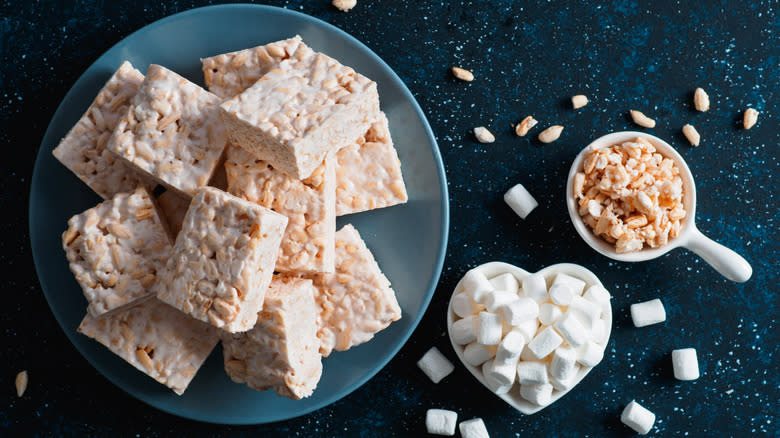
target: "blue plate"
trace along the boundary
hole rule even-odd
[[[437,145],[428,123],[419,106],[397,75],[373,52],[357,40],[334,26],[300,13],[274,7],[250,5],[225,5],[195,9],[168,17],[145,27],[116,44],[87,69],[68,93],[55,114],[46,132],[35,164],[30,197],[30,231],[33,254],[39,279],[51,309],[66,335],[86,359],[105,377],[131,395],[163,411],[201,421],[228,424],[255,424],[283,420],[302,415],[331,404],[352,392],[376,374],[401,348],[421,319],[432,296],[442,268],[448,233],[448,202],[445,175]],[[70,217],[97,204],[101,199],[52,157],[51,151],[86,109],[104,83],[123,60],[128,60],[143,73],[151,62],[163,65],[202,85],[200,58],[254,46],[297,35],[316,50],[324,52],[378,82],[382,108],[387,114],[410,198],[408,204],[339,218],[339,224],[352,223],[360,232],[396,291],[404,316],[367,343],[345,352],[336,352],[325,360],[322,378],[312,397],[298,401],[277,397],[272,391],[258,392],[230,381],[223,370],[221,349],[217,348],[208,359],[184,394],[180,397],[127,364],[96,342],[77,333],[76,329],[86,310],[86,302],[67,265],[60,239]]]

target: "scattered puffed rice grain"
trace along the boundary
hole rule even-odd
[[[584,95],[576,95],[571,98],[573,109],[578,109],[583,107],[587,105],[588,103],[588,98]]]
[[[29,378],[28,379],[28,374],[26,370],[20,372],[16,375],[15,382],[16,389],[18,397],[22,397],[27,387]]]
[[[333,0],[332,5],[341,11],[346,12],[350,10],[356,6],[357,0]]]
[[[526,135],[530,129],[534,127],[537,123],[539,122],[529,115],[523,119],[520,123],[516,125],[515,130],[516,135],[521,136],[521,137]]]
[[[695,127],[689,124],[685,124],[682,129],[682,132],[692,146],[697,146],[700,144],[700,135],[695,128]]]
[[[495,139],[494,135],[486,128],[482,126],[474,128],[473,132],[477,140],[481,143],[494,143]]]
[[[559,125],[554,125],[541,132],[538,136],[539,141],[543,143],[550,143],[556,141],[560,136],[564,128],[563,126]]]
[[[704,112],[710,109],[710,102],[709,97],[705,91],[701,88],[696,88],[694,95],[694,105],[697,111]]]
[[[640,126],[648,128],[655,128],[656,124],[655,120],[652,119],[643,114],[642,112],[634,110],[630,110],[630,114],[632,119],[634,123]]]
[[[743,125],[744,129],[750,129],[756,124],[759,113],[758,111],[752,108],[748,108],[744,113],[743,120]]]
[[[459,67],[453,66],[451,70],[454,76],[458,79],[464,81],[470,82],[474,80],[474,74],[470,71]]]

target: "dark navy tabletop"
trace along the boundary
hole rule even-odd
[[[55,109],[77,77],[106,49],[140,27],[173,13],[212,3],[196,1],[83,2],[10,0],[0,6],[0,141],[6,154],[0,162],[0,207],[6,213],[0,227],[3,343],[0,358],[0,436],[213,436],[400,437],[425,435],[424,414],[429,407],[456,410],[460,420],[482,417],[492,437],[616,437],[633,435],[618,419],[624,406],[634,398],[657,415],[653,436],[780,436],[780,393],[778,337],[778,183],[774,174],[780,171],[780,5],[776,2],[596,2],[409,2],[360,0],[348,14],[337,11],[328,0],[267,2],[318,17],[352,34],[383,58],[402,78],[421,105],[437,137],[448,177],[451,219],[448,250],[438,289],[422,322],[399,354],[370,382],[335,404],[291,421],[258,426],[232,427],[194,422],[162,413],[128,396],[97,373],[69,343],[46,304],[33,268],[27,224],[29,182],[40,141]],[[445,311],[453,287],[468,268],[492,260],[507,261],[532,272],[558,262],[580,263],[597,274],[613,295],[614,326],[604,359],[571,393],[536,415],[524,417],[479,385],[458,362],[446,336]],[[636,128],[627,116],[629,108],[641,110],[659,122],[650,132],[670,142],[686,159],[698,185],[697,225],[704,233],[743,255],[753,265],[753,278],[741,285],[724,279],[694,254],[680,248],[654,261],[637,264],[618,263],[597,254],[578,237],[565,211],[564,186],[569,167],[579,150],[595,138],[609,132]],[[435,386],[414,364],[433,345],[457,364],[455,372]],[[531,113],[544,126],[561,123],[565,128],[559,141],[543,146],[534,135],[518,138],[509,126]],[[670,350],[688,347],[697,348],[702,377],[689,383],[672,377]],[[639,329],[630,322],[629,305],[659,297],[667,309],[667,322]],[[541,203],[526,221],[520,220],[502,201],[503,192],[521,182]],[[708,91],[712,105],[706,114],[694,111],[691,97],[696,86]],[[679,131],[686,122],[695,125],[702,137],[701,146],[691,148]],[[497,136],[494,144],[477,144],[470,129],[484,124]],[[749,106],[760,111],[758,124],[749,131],[741,129],[741,113]],[[448,73],[452,64],[468,68],[477,76],[473,83],[458,82]],[[15,397],[14,376],[25,368],[31,379],[23,398]],[[574,112],[568,99],[577,93],[589,96],[590,105]]]

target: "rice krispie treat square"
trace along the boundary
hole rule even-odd
[[[120,119],[125,116],[132,100],[144,79],[143,75],[125,60],[106,83],[82,117],[53,151],[53,155],[96,193],[105,199],[109,199],[119,192],[129,192],[140,186],[152,188],[157,184],[155,180],[138,172],[126,163],[118,159],[105,148]]]
[[[248,330],[254,326],[273,272],[282,236],[288,220],[282,215],[214,188],[206,187],[200,190],[193,199],[185,217],[166,268],[166,278],[157,297],[163,301],[198,319],[230,332],[240,332]]]
[[[227,124],[231,141],[296,179],[306,179],[322,162],[326,153],[337,150],[353,142],[368,130],[379,114],[379,103],[376,83],[329,57],[300,45],[291,57],[282,61],[242,93],[221,104],[223,119]]]
[[[139,370],[172,389],[178,395],[182,394],[219,340],[218,330],[202,322],[196,320],[152,297],[119,312],[99,318],[87,314],[78,328],[79,332],[101,343],[114,353]]]
[[[188,196],[194,195],[199,188],[207,185],[227,143],[227,133],[219,115],[219,98],[173,72],[159,65],[150,65],[145,79],[126,114],[119,122],[107,146],[110,151],[163,184]]]
[[[375,334],[401,318],[402,312],[389,281],[382,273],[374,258],[357,231],[352,225],[346,225],[336,233],[336,272],[332,274],[317,274],[311,277],[317,290],[315,297],[319,310],[318,321],[319,329],[317,334],[321,341],[320,352],[326,358],[333,350],[342,351],[371,340]]]
[[[246,383],[249,387],[260,391],[273,388],[278,395],[295,399],[300,399],[311,395],[321,377],[322,367],[316,320],[317,313],[314,297],[315,291],[310,280],[291,277],[275,276],[266,295],[265,303],[254,328],[242,334],[222,334],[225,369],[232,380],[238,383]]]
[[[72,217],[68,222],[69,228],[62,234],[62,242],[70,267],[88,302],[88,311],[94,318],[117,310],[156,293],[160,284],[159,280],[172,248],[166,225],[162,221],[148,192],[142,187],[131,193],[119,193],[111,199]]]
[[[408,198],[401,171],[401,164],[391,138],[387,118],[382,111],[379,118],[356,143],[341,149],[336,153],[337,164],[336,169],[336,215],[338,216],[391,206],[407,202]]]
[[[336,227],[335,198],[336,177],[334,160],[329,157],[307,179],[299,180],[291,177],[239,147],[231,146],[227,150],[226,169],[229,192],[237,196],[270,209],[285,216],[289,219],[281,244],[279,256],[276,263],[276,270],[282,272],[310,273],[317,272],[334,272],[334,243]]]

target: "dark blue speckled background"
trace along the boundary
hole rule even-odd
[[[3,339],[0,364],[0,436],[229,436],[396,437],[424,435],[424,411],[433,407],[457,410],[460,419],[482,416],[493,437],[616,437],[632,435],[619,421],[619,412],[633,397],[657,414],[654,436],[779,436],[780,394],[778,338],[778,205],[780,65],[780,4],[776,1],[747,2],[621,1],[619,6],[598,5],[602,2],[407,2],[362,0],[347,15],[331,8],[328,0],[268,2],[316,16],[351,33],[380,55],[404,80],[429,117],[445,162],[451,199],[450,242],[440,284],[424,320],[398,356],[370,382],[341,401],[312,414],[286,422],[254,427],[228,427],[192,422],[158,412],[123,393],[100,376],[67,341],[45,303],[33,269],[26,218],[30,177],[37,149],[50,117],[74,80],[106,49],[141,26],[170,14],[213,2],[186,1],[82,2],[10,0],[0,4],[0,142],[6,152],[0,163],[0,207],[7,216],[0,224]],[[452,288],[467,268],[491,260],[504,260],[532,271],[557,262],[581,263],[599,275],[613,294],[614,328],[605,359],[572,393],[539,414],[523,417],[484,389],[461,367],[437,386],[431,383],[414,364],[432,344],[456,361],[445,334],[445,310]],[[744,255],[754,267],[754,277],[746,284],[729,283],[692,254],[680,249],[656,261],[639,264],[618,264],[596,254],[577,237],[564,209],[564,182],[571,160],[588,141],[610,131],[633,128],[626,115],[628,108],[641,109],[659,122],[651,132],[676,145],[695,175],[698,190],[697,223],[703,232]],[[544,125],[563,124],[566,128],[559,142],[543,146],[532,137],[514,137],[509,124],[531,113]],[[668,312],[668,322],[638,330],[631,324],[628,309],[630,303],[661,297]],[[696,347],[703,376],[695,382],[678,382],[671,376],[671,349]],[[501,194],[515,183],[522,183],[540,200],[540,207],[523,222],[502,203]],[[705,114],[692,111],[691,95],[697,85],[708,90],[713,108]],[[698,148],[688,147],[679,130],[684,123],[694,123],[704,139]],[[748,132],[739,128],[740,114],[749,105],[761,111],[758,125]],[[487,125],[497,136],[496,144],[474,143],[469,131],[476,125]],[[22,400],[15,396],[12,379],[20,369],[30,370],[30,386]],[[478,78],[471,84],[454,81],[447,72],[453,63],[472,69]],[[568,97],[580,93],[588,94],[592,103],[576,112],[569,108]]]

